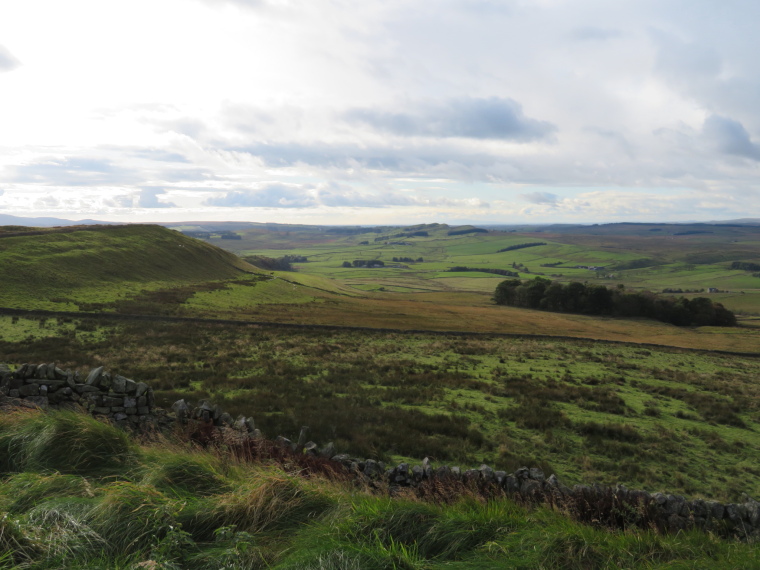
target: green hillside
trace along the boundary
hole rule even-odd
[[[254,267],[230,253],[207,243],[184,236],[178,232],[154,225],[133,225],[109,227],[84,227],[75,231],[51,231],[30,235],[0,237],[0,264],[4,284],[0,290],[0,306],[10,307],[73,310],[85,303],[103,303],[127,297],[141,291],[173,286],[237,278],[256,271]]]

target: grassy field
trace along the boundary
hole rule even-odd
[[[339,449],[359,455],[389,459],[430,457],[438,462],[477,466],[483,462],[511,471],[525,464],[540,465],[569,482],[624,483],[630,487],[736,500],[742,492],[760,496],[760,457],[759,360],[700,352],[644,349],[640,347],[575,341],[459,337],[396,333],[305,331],[251,327],[144,323],[100,325],[87,321],[56,320],[34,321],[0,317],[0,351],[10,363],[54,361],[83,371],[102,364],[121,374],[151,383],[161,404],[169,405],[178,398],[214,400],[230,413],[252,415],[265,434],[296,437],[301,425],[310,425],[310,437],[319,442],[334,441]]]
[[[728,308],[749,316],[760,314],[760,279],[750,272],[730,269],[732,261],[760,262],[760,226],[618,224],[560,230],[556,228],[522,233],[495,231],[451,236],[449,227],[440,223],[406,228],[387,228],[347,236],[327,233],[326,228],[304,226],[298,231],[278,231],[272,228],[239,229],[240,240],[209,239],[211,243],[243,255],[264,255],[274,257],[290,254],[306,256],[309,262],[296,265],[299,272],[328,277],[362,291],[406,292],[427,290],[488,291],[495,277],[486,273],[448,274],[450,268],[460,266],[517,271],[523,278],[539,275],[561,280],[596,281],[612,286],[651,290],[676,289],[707,292],[711,288],[722,291],[720,299]],[[356,259],[381,260],[387,265],[382,269],[344,268],[342,263]],[[546,244],[502,252],[498,250],[527,243]],[[427,236],[391,237],[395,235],[410,235],[414,230],[427,232]],[[393,262],[394,257],[424,260],[411,262]]]

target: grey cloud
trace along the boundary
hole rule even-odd
[[[220,196],[207,199],[204,204],[211,206],[234,207],[297,208],[307,208],[317,206],[317,201],[309,192],[310,186],[298,187],[281,184],[271,184],[262,188],[247,190],[227,192]]]
[[[588,26],[586,27],[577,28],[570,33],[571,38],[578,41],[604,41],[617,38],[622,36],[622,31],[615,29],[608,29]]]
[[[658,31],[653,31],[653,37],[658,48],[656,66],[656,70],[665,80],[690,90],[696,88],[702,81],[713,81],[721,71],[723,64],[720,54],[712,47],[704,43],[690,43]]]
[[[146,187],[142,189],[137,198],[137,207],[144,208],[170,208],[177,207],[176,204],[169,202],[163,202],[159,201],[159,197],[165,195],[165,190],[161,188]]]
[[[138,177],[131,171],[114,164],[107,160],[87,158],[66,158],[64,159],[52,159],[48,161],[19,166],[9,169],[11,173],[10,179],[15,182],[40,183],[64,186],[83,186],[94,185],[127,184],[138,182]]]
[[[59,201],[55,197],[51,196],[47,196],[40,198],[35,201],[35,206],[42,208],[54,208],[59,205]]]
[[[159,149],[141,149],[131,152],[133,156],[153,161],[161,162],[188,163],[189,161],[186,157],[180,154]]]
[[[380,194],[368,194],[359,192],[350,187],[334,183],[330,183],[319,189],[318,194],[319,200],[322,205],[330,207],[379,207],[420,205],[420,200],[400,193],[391,191]]]
[[[4,72],[11,71],[15,69],[20,66],[20,62],[8,49],[1,45],[0,46],[0,72]]]
[[[716,115],[711,115],[705,121],[703,128],[703,134],[719,151],[727,154],[745,157],[755,160],[760,161],[760,145],[753,143],[748,132],[741,123],[732,119]]]
[[[536,204],[556,205],[560,199],[557,195],[547,192],[536,191],[529,193],[520,195],[520,199],[521,198],[528,202]]]
[[[558,130],[550,123],[525,116],[521,105],[512,99],[492,97],[490,98],[471,98],[453,99],[446,102],[416,105],[410,112],[396,113],[375,109],[355,109],[346,113],[344,117],[350,121],[365,123],[377,129],[404,136],[463,137],[481,139],[497,139],[524,142],[546,138]]]

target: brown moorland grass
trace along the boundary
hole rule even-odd
[[[325,296],[324,301],[305,305],[263,305],[244,312],[236,311],[225,314],[217,313],[217,317],[299,324],[318,324],[411,330],[452,331],[560,336],[638,343],[647,343],[686,348],[756,353],[760,344],[760,332],[755,328],[733,327],[679,327],[645,319],[620,319],[556,313],[518,308],[494,306],[487,295],[452,293],[396,295],[371,294],[364,298],[353,298]]]

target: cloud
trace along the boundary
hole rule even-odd
[[[270,184],[258,189],[244,190],[227,192],[220,196],[207,199],[204,203],[210,206],[233,207],[296,208],[306,208],[318,206],[310,186],[301,187],[282,184]]]
[[[524,199],[526,201],[534,204],[538,204],[557,205],[559,198],[557,195],[547,192],[534,191],[530,193],[524,194],[520,194],[520,198]]]
[[[15,69],[21,65],[20,61],[6,48],[0,44],[0,72],[6,72],[11,71]]]
[[[415,105],[409,112],[397,113],[374,109],[356,109],[349,111],[343,116],[350,121],[366,123],[376,129],[403,136],[459,137],[481,139],[495,139],[525,142],[547,138],[558,129],[548,122],[526,117],[519,103],[509,98],[489,97],[491,98],[468,98],[452,99],[445,102]]]
[[[615,29],[610,29],[588,26],[577,28],[571,32],[570,37],[575,40],[580,41],[604,41],[621,37],[623,33],[619,30]]]
[[[711,115],[704,121],[703,132],[704,136],[721,152],[725,154],[740,156],[754,160],[760,161],[760,145],[753,143],[748,132],[741,123],[732,119],[716,115]]]
[[[59,159],[55,158],[33,163],[9,168],[11,181],[23,183],[38,183],[62,186],[80,186],[119,185],[136,183],[140,180],[131,170],[115,164],[108,160],[82,157]]]
[[[317,195],[321,204],[328,207],[374,207],[407,206],[426,204],[429,202],[416,196],[411,196],[400,192],[388,191],[381,193],[366,193],[357,191],[351,187],[332,182],[321,186],[318,190]]]
[[[177,207],[176,204],[169,202],[163,202],[159,201],[159,196],[164,196],[166,191],[162,188],[153,188],[147,187],[142,189],[137,198],[137,207],[144,208],[172,208]]]
[[[50,208],[55,208],[59,205],[59,201],[55,197],[51,196],[46,196],[35,200],[34,204],[36,207],[45,209]]]

